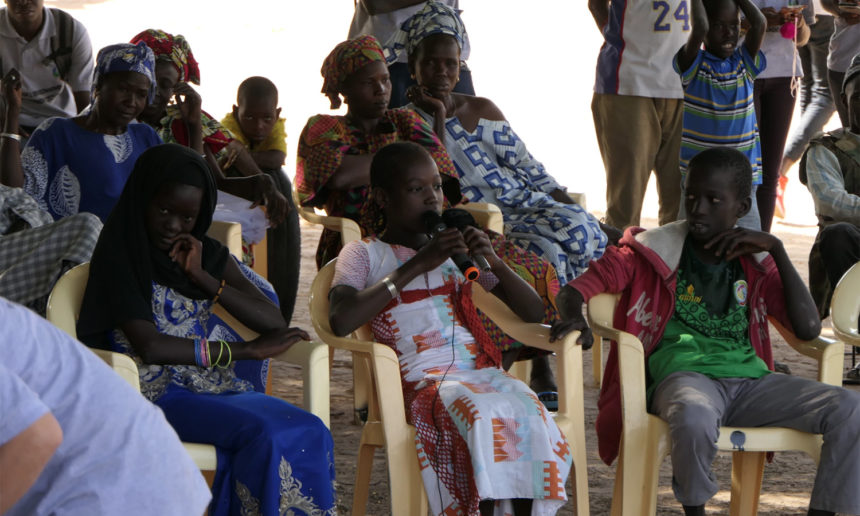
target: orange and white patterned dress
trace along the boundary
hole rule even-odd
[[[478,515],[478,503],[482,500],[533,499],[532,515],[553,515],[566,501],[565,483],[571,466],[570,448],[565,438],[533,391],[525,384],[498,367],[498,353],[481,328],[470,301],[470,287],[450,259],[440,267],[415,279],[370,322],[376,341],[393,346],[399,357],[407,416],[417,429],[416,447],[432,514],[445,515]],[[417,251],[401,246],[393,246],[372,237],[347,244],[340,253],[332,286],[347,285],[360,290],[375,284],[414,256]],[[479,281],[484,288],[491,289],[499,281],[490,273],[485,273]],[[495,514],[513,514],[509,502],[497,502]]]

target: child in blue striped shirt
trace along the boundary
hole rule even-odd
[[[680,164],[683,184],[689,162],[695,155],[707,148],[725,146],[736,148],[749,159],[753,169],[753,189],[761,182],[761,151],[753,98],[753,80],[766,66],[765,57],[760,48],[766,26],[766,19],[750,0],[692,0],[693,25],[687,43],[678,51],[673,61],[674,68],[681,78],[685,96]],[[757,230],[761,228],[757,208],[754,204],[748,214],[738,221],[738,225]],[[739,8],[750,25],[742,45],[738,46],[740,31]],[[686,218],[683,201],[678,218]],[[755,190],[751,198],[755,201]]]

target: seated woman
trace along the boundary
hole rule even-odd
[[[132,37],[132,43],[143,42],[153,50],[156,61],[155,67],[156,89],[154,98],[141,114],[140,119],[155,129],[165,143],[178,143],[205,155],[219,189],[264,206],[271,226],[268,232],[268,263],[279,265],[268,270],[268,278],[274,286],[281,301],[280,309],[286,321],[291,319],[298,287],[299,263],[299,232],[298,213],[291,210],[291,185],[286,175],[280,169],[263,171],[257,166],[247,148],[235,139],[234,135],[201,108],[202,99],[189,83],[200,85],[199,66],[186,39],[181,35],[173,35],[157,29],[148,29]],[[254,260],[253,246],[243,240],[244,260],[251,266]],[[171,99],[175,99],[176,104],[168,104]]]
[[[153,95],[154,87],[154,57],[147,45],[116,44],[99,50],[94,77],[92,108],[86,113],[70,119],[50,118],[36,128],[20,156],[4,141],[2,182],[8,186],[24,188],[55,220],[82,212],[89,212],[105,220],[119,197],[136,160],[146,149],[162,142],[157,134],[148,126],[134,122]]]
[[[436,133],[442,138],[459,174],[461,191],[469,201],[494,203],[503,211],[506,238],[524,248],[534,252],[554,265],[560,282],[564,284],[582,273],[592,259],[599,258],[608,242],[604,229],[608,230],[616,241],[621,232],[601,225],[598,220],[573,201],[566,192],[545,170],[542,164],[533,158],[498,108],[488,99],[451,92],[458,81],[463,35],[457,31],[463,26],[456,11],[440,3],[432,1],[408,23],[409,35],[405,49],[409,57],[409,67],[419,84],[408,91],[412,107],[433,126]]]
[[[301,135],[297,153],[296,187],[301,205],[325,208],[328,215],[349,218],[356,221],[364,234],[372,234],[380,216],[372,204],[367,202],[370,164],[375,153],[387,144],[398,141],[413,141],[425,146],[433,157],[446,183],[446,200],[453,205],[460,201],[454,167],[444,147],[428,125],[412,111],[402,108],[388,109],[391,85],[381,47],[373,36],[362,36],[338,44],[324,61],[321,72],[324,78],[323,92],[330,100],[332,109],[340,108],[342,96],[348,107],[346,116],[316,115],[309,119]],[[340,237],[336,232],[324,230],[317,250],[316,259],[318,267],[335,257],[340,249]]]
[[[177,143],[191,148],[202,155],[207,155],[207,161],[215,175],[218,188],[267,206],[267,215],[274,226],[280,223],[286,214],[288,192],[284,195],[278,192],[272,179],[261,171],[247,150],[214,118],[201,109],[202,99],[189,83],[200,85],[200,74],[198,64],[186,39],[181,35],[173,35],[157,29],[148,29],[134,36],[131,41],[134,45],[143,43],[153,50],[155,58],[155,93],[150,102],[140,114],[140,120],[155,129],[165,143]],[[233,168],[242,176],[254,178],[244,181],[226,181],[222,170]],[[169,104],[170,99],[176,99],[176,104]]]
[[[259,289],[265,282],[232,259],[224,246],[206,236],[216,204],[216,189],[205,161],[193,150],[174,144],[164,144],[146,151],[138,161],[119,202],[106,223],[94,253],[78,326],[78,336],[90,345],[103,346],[106,340],[114,349],[131,355],[139,365],[142,393],[159,406],[182,440],[216,445],[218,461],[210,515],[249,513],[276,514],[333,514],[335,510],[333,447],[331,435],[320,419],[281,400],[255,391],[251,383],[236,376],[235,360],[258,360],[274,356],[309,336],[299,328],[288,328],[278,309]],[[242,342],[211,311],[218,303],[240,322],[261,335],[252,341]]]
[[[370,321],[376,341],[393,346],[399,357],[407,418],[417,429],[416,451],[431,465],[421,470],[432,514],[548,514],[554,514],[566,499],[564,484],[572,464],[567,441],[530,387],[500,369],[500,352],[484,331],[471,300],[471,283],[467,283],[450,257],[458,252],[485,255],[492,268],[478,279],[482,286],[507,303],[524,321],[540,321],[545,313],[539,295],[495,254],[487,234],[469,226],[462,232],[451,227],[429,238],[424,221],[427,211],[439,213],[443,205],[442,180],[436,164],[424,147],[408,141],[388,145],[375,154],[370,170],[373,201],[383,210],[387,223],[380,235],[348,243],[340,253],[330,293],[330,324],[335,333],[343,336]]]

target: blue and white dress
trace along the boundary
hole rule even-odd
[[[42,209],[50,213],[55,220],[82,212],[93,213],[104,222],[116,203],[139,156],[147,149],[162,142],[154,130],[145,124],[135,123],[129,124],[125,133],[117,135],[108,135],[90,131],[79,126],[73,119],[51,118],[42,123],[33,133],[21,155],[26,192],[36,199]]]
[[[444,141],[448,152],[458,172],[461,191],[469,201],[495,204],[502,211],[505,225],[503,234],[507,239],[547,260],[555,266],[560,283],[566,283],[584,272],[590,261],[601,257],[608,240],[596,219],[578,204],[565,204],[550,197],[553,190],[565,190],[546,171],[542,164],[534,159],[508,122],[480,119],[474,131],[468,133],[456,116],[446,119]],[[434,122],[433,116],[410,104],[431,126]]]
[[[264,394],[268,370],[267,361],[241,361],[226,368],[145,364],[138,357],[121,330],[111,332],[113,348],[134,358],[139,368],[142,393],[160,407],[182,441],[215,445],[217,452],[217,468],[212,487],[213,500],[209,510],[210,516],[245,515],[265,515],[324,516],[336,514],[335,477],[332,435],[319,418],[282,400]],[[153,282],[152,298],[153,320],[159,332],[178,337],[204,335],[210,340],[241,341],[239,335],[212,312],[212,300],[190,299],[172,289]],[[240,263],[243,273],[271,299],[276,300],[271,284]]]

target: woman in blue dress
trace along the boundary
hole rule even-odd
[[[216,204],[216,187],[204,160],[191,149],[170,143],[149,148],[138,160],[119,201],[106,222],[95,251],[77,333],[87,344],[126,352],[138,362],[142,393],[161,408],[183,441],[214,444],[218,451],[218,465],[213,485],[213,499],[210,514],[316,515],[335,514],[333,447],[331,434],[319,418],[256,390],[266,378],[258,373],[252,383],[236,375],[235,360],[260,360],[280,354],[297,341],[309,338],[302,329],[288,327],[278,308],[258,287],[272,288],[237,262],[220,243],[206,236]],[[260,336],[245,343],[222,321],[211,313],[216,303]]]
[[[152,98],[154,90],[154,55],[146,45],[116,44],[99,50],[93,81],[92,104],[88,110],[73,119],[51,118],[43,122],[33,133],[20,155],[20,165],[16,160],[3,175],[3,182],[9,186],[22,187],[56,220],[82,212],[93,213],[104,222],[116,202],[139,155],[148,148],[162,142],[153,129],[134,121]]]

